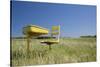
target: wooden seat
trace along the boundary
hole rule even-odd
[[[58,44],[60,42],[58,41],[41,41],[41,43],[52,44]]]

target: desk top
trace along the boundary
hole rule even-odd
[[[23,28],[23,32],[25,35],[36,36],[47,34],[49,33],[49,30],[45,28],[39,26],[33,25],[29,25]]]

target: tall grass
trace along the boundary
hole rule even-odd
[[[12,59],[11,59],[13,67],[14,66],[30,65],[48,64],[55,64],[70,63],[85,62],[89,62],[96,61],[96,39],[94,38],[62,38],[61,37],[60,42],[61,43],[52,45],[52,49],[50,51],[48,45],[45,45],[40,43],[41,39],[32,39],[31,41],[30,48],[29,57],[27,57],[27,43],[25,39],[12,39],[12,45],[11,43],[12,49],[11,47],[12,51]]]

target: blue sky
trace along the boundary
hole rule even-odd
[[[95,35],[96,33],[96,6],[82,5],[66,4],[59,4],[55,3],[57,4],[51,3],[33,2],[17,1],[13,1],[12,4],[12,36],[21,36],[23,35],[22,30],[23,27],[29,24],[37,25],[45,28],[52,29],[50,28],[54,25],[60,25],[61,27],[61,37],[77,37],[85,35]]]

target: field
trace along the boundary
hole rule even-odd
[[[39,42],[43,40],[44,39],[33,39],[31,40],[30,49],[29,57],[27,57],[27,44],[26,39],[12,39],[11,42],[11,64],[14,66],[30,65],[34,65],[47,64],[59,64],[70,63],[85,62],[92,62],[96,61],[96,38],[62,38],[61,37],[60,42],[61,43],[52,45],[52,49],[50,51],[48,45],[42,44]]]

